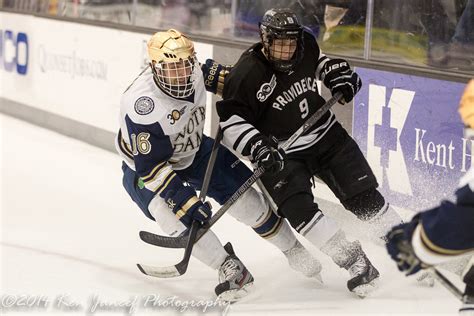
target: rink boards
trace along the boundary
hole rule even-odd
[[[0,111],[23,118],[108,149],[113,149],[111,140],[118,127],[118,108],[121,94],[146,64],[146,42],[151,34],[134,32],[18,14],[0,12],[0,99]],[[459,178],[471,165],[471,142],[462,137],[463,127],[456,109],[465,84],[365,68],[355,67],[362,78],[363,87],[351,105],[335,108],[336,114],[358,142],[377,176],[382,192],[393,205],[413,211],[418,211],[434,205],[442,198],[451,198]],[[214,57],[223,62],[235,61],[233,56],[238,56],[239,50],[230,48],[224,53],[214,45],[197,41],[195,45],[199,61]],[[214,97],[208,97],[208,118],[205,133],[211,133],[211,122],[217,121],[211,106]],[[106,140],[102,142],[95,141],[101,137]],[[328,91],[322,91],[324,96],[328,96]]]

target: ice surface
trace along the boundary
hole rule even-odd
[[[76,315],[110,315],[102,309],[89,311],[95,300],[108,305],[114,314],[127,314],[132,306],[132,313],[140,315],[148,312],[163,315],[202,315],[202,307],[191,307],[191,303],[212,303],[214,299],[213,289],[217,282],[217,273],[195,260],[191,261],[188,271],[183,277],[172,279],[154,279],[141,274],[134,264],[141,263],[165,266],[179,262],[183,250],[164,249],[147,245],[139,240],[138,231],[145,230],[160,232],[156,224],[147,219],[129,198],[121,184],[121,161],[117,155],[12,118],[0,114],[0,176],[1,220],[0,259],[1,268],[0,291],[1,295],[0,310],[18,316],[4,307],[17,295],[30,295],[30,302],[34,303],[35,295],[50,299],[46,309],[39,307],[21,310],[27,315],[48,313]],[[321,287],[290,269],[283,254],[255,235],[253,231],[225,215],[214,228],[222,242],[232,241],[235,251],[246,264],[256,279],[254,292],[242,301],[229,307],[210,307],[206,313],[236,315],[414,315],[456,315],[460,303],[440,285],[430,288],[424,288],[417,284],[414,278],[406,278],[398,272],[383,248],[362,240],[367,253],[382,275],[379,289],[370,297],[362,300],[353,296],[346,288],[347,272],[340,269],[315,248],[309,249],[322,261],[325,286]],[[328,205],[328,213],[341,220],[349,231],[349,238],[363,237],[364,226],[354,222],[354,218]],[[161,305],[152,307],[153,299]]]

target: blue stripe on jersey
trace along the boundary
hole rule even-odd
[[[156,192],[161,195],[159,196],[165,197],[167,192],[168,192],[168,188],[178,188],[182,186],[178,185],[178,184],[175,185],[173,181],[173,180],[176,176],[176,174],[173,170],[162,182],[162,184],[155,189],[155,193]],[[177,187],[176,187],[177,185],[179,186]]]
[[[141,177],[142,180],[146,185],[148,181],[149,182],[153,181],[156,175],[166,166],[166,162],[162,162],[158,164],[157,164],[147,176],[143,177]]]
[[[133,154],[129,147],[128,148],[128,144],[126,144],[122,136],[122,133],[120,129],[119,130],[117,137],[117,143],[119,144],[119,148],[124,155],[125,155],[132,160],[133,160]]]

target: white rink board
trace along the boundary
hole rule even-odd
[[[33,107],[109,131],[114,132],[118,129],[118,113],[121,94],[146,65],[146,43],[150,35],[54,20],[37,17],[1,12],[0,17],[0,29],[4,32],[9,29],[15,35],[22,31],[28,38],[28,69],[26,75],[20,75],[16,71],[6,72],[2,60],[0,68],[1,77],[0,96]],[[212,58],[213,44],[195,43],[198,59],[203,62],[207,58]],[[15,45],[6,40],[4,60],[12,60],[15,56]],[[208,96],[208,113],[210,113],[211,98]],[[19,55],[24,55],[24,45],[19,50]],[[19,56],[19,63],[26,57]]]

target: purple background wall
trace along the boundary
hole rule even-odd
[[[396,206],[419,211],[439,203],[442,198],[451,198],[460,178],[470,166],[470,141],[463,139],[463,126],[457,111],[459,101],[465,86],[463,84],[361,68],[356,68],[363,81],[363,87],[354,100],[353,127],[353,135],[372,166],[379,182],[381,191],[389,202]]]

